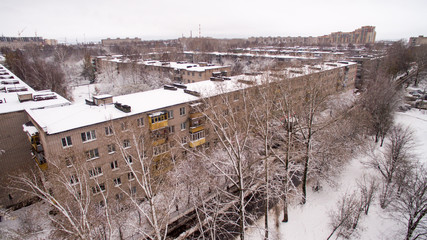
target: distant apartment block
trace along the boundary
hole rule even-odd
[[[414,46],[427,45],[427,37],[425,37],[422,35],[421,35],[417,37],[411,37],[409,40],[409,44],[410,46]]]
[[[113,56],[100,56],[92,58],[92,63],[94,64],[95,68],[98,73],[104,72],[106,68],[115,69],[118,74],[125,69],[136,68],[149,71],[156,71],[168,73],[172,75],[174,81],[180,83],[192,83],[210,79],[212,77],[226,77],[230,76],[231,68],[230,66],[220,66],[203,62],[197,63],[190,63],[183,61],[179,62],[175,62],[152,60],[142,61],[144,60],[133,60],[121,55],[117,55]]]
[[[32,44],[39,45],[56,45],[58,44],[57,40],[53,39],[44,39],[41,37],[12,37],[0,36],[0,47],[8,47],[13,49],[20,48],[24,47],[24,46]]]
[[[102,45],[105,46],[121,45],[126,44],[137,44],[142,42],[140,38],[134,37],[136,38],[123,38],[109,39],[111,38],[103,39],[101,41]]]
[[[154,174],[163,174],[170,169],[175,161],[186,158],[187,150],[212,147],[219,141],[210,133],[214,132],[206,122],[206,117],[211,109],[204,108],[205,99],[211,100],[227,116],[229,107],[243,115],[243,90],[250,90],[261,84],[265,74],[255,76],[242,75],[228,78],[213,78],[208,81],[201,81],[193,83],[167,85],[160,89],[119,96],[103,95],[86,100],[86,104],[75,104],[56,108],[36,109],[26,109],[31,122],[26,125],[25,130],[43,151],[45,161],[37,163],[43,171],[55,171],[54,166],[59,166],[62,174],[66,174],[70,186],[76,185],[85,178],[95,203],[103,204],[102,192],[108,193],[108,199],[120,201],[123,197],[123,190],[127,195],[142,199],[143,192],[136,183],[134,173],[141,173],[139,158],[149,162],[149,166]],[[286,69],[267,74],[279,81],[286,79],[293,82],[290,86],[296,86],[295,92],[305,90],[296,83],[306,80],[322,81],[324,89],[332,93],[353,87],[357,65],[350,62],[331,62],[323,64]],[[62,185],[51,184],[53,192],[58,197]],[[224,103],[224,99],[229,99],[229,103]]]
[[[248,39],[250,43],[273,44],[300,45],[327,45],[331,44],[335,45],[342,44],[367,44],[374,43],[376,35],[375,26],[364,26],[351,32],[334,32],[328,35],[321,36],[315,37],[310,36],[308,37],[300,37],[302,36],[294,37],[252,37]]]
[[[375,42],[376,33],[375,31],[375,27],[373,26],[364,26],[351,32],[335,32],[324,36],[318,37],[318,43],[321,44],[370,44]]]
[[[32,141],[30,146],[28,142],[31,137],[23,132],[23,126],[28,120],[28,116],[25,111],[27,109],[37,109],[55,107],[69,105],[70,102],[57,94],[48,90],[44,91],[36,91],[34,90],[2,65],[0,65],[0,151],[0,180],[3,184],[0,188],[0,205],[5,207],[13,205],[26,200],[27,196],[24,196],[20,193],[3,188],[9,186],[9,175],[17,175],[23,173],[28,173],[31,168],[35,166],[35,162],[40,164],[44,162],[43,152],[38,141]]]

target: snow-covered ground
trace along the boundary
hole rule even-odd
[[[336,181],[337,185],[332,187],[325,184],[320,192],[314,192],[309,188],[306,205],[292,204],[289,210],[289,223],[281,223],[283,215],[275,216],[273,208],[270,212],[269,222],[270,230],[270,239],[307,240],[327,239],[332,230],[330,224],[330,212],[335,209],[340,198],[346,193],[351,193],[355,190],[357,185],[356,180],[361,178],[365,174],[372,173],[370,169],[366,168],[363,163],[367,160],[367,156],[360,156],[357,158],[353,159]],[[389,212],[380,208],[376,198],[367,216],[363,214],[358,226],[359,230],[350,239],[376,240],[399,239],[404,239],[401,235],[405,233],[405,225],[391,216]],[[423,110],[412,109],[406,112],[400,112],[396,113],[395,122],[411,129],[414,133],[414,139],[416,143],[416,148],[414,152],[423,163],[427,164],[427,111]],[[257,225],[250,228],[247,233],[247,239],[254,240],[263,239],[264,235],[263,227],[264,225],[264,219],[260,219],[257,223]],[[279,221],[279,227],[275,226],[277,217]]]
[[[97,84],[86,84],[78,86],[73,86],[72,88],[72,92],[73,102],[77,103],[86,101],[84,100],[87,99],[91,99],[95,93],[95,88]]]

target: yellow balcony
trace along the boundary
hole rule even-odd
[[[152,146],[155,146],[160,145],[164,143],[165,143],[166,139],[165,138],[161,138],[161,139],[156,140],[152,142]]]
[[[201,126],[193,127],[190,128],[190,132],[193,133],[203,130],[204,130],[204,126],[202,124]]]
[[[168,120],[163,120],[165,121],[161,121],[153,123],[150,122],[150,129],[151,131],[167,127],[168,125]]]
[[[199,112],[195,112],[197,113],[190,113],[190,117],[189,115],[190,119],[191,119],[203,117],[203,113]]]
[[[189,142],[189,146],[192,148],[194,148],[205,143],[206,139],[205,141],[205,138],[201,138],[201,139],[194,141]]]
[[[39,158],[36,156],[34,158],[36,162],[42,171],[43,170],[47,170],[48,167],[46,161],[44,160],[39,159],[40,158],[44,159],[43,158],[42,156],[39,156]]]

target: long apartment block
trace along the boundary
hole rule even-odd
[[[35,109],[26,109],[31,123],[26,124],[24,129],[40,147],[43,152],[43,163],[39,165],[42,170],[62,169],[62,173],[67,172],[69,184],[77,184],[79,180],[78,172],[89,179],[93,196],[108,190],[108,196],[121,200],[124,186],[133,195],[141,196],[141,192],[134,183],[135,177],[130,168],[138,168],[137,160],[142,159],[150,160],[150,169],[159,174],[165,173],[176,159],[185,159],[186,151],[197,148],[211,146],[214,139],[206,122],[205,113],[210,110],[203,107],[203,99],[222,98],[229,95],[238,110],[241,99],[239,95],[242,89],[253,87],[261,83],[261,79],[267,76],[285,75],[293,81],[297,81],[305,77],[325,81],[325,88],[337,91],[353,87],[357,65],[350,62],[337,62],[313,66],[285,69],[281,72],[236,76],[224,79],[214,78],[210,80],[187,84],[179,84],[167,85],[160,89],[119,96],[103,95],[94,97],[83,102],[57,108]]]
[[[220,66],[204,62],[196,63],[191,63],[183,61],[177,62],[150,60],[145,61],[141,60],[133,60],[121,55],[114,55],[112,56],[101,56],[95,57],[92,61],[98,73],[105,71],[106,68],[114,69],[118,73],[126,69],[135,68],[146,70],[151,70],[170,73],[173,77],[173,81],[185,84],[208,80],[212,77],[230,77],[231,66]]]
[[[22,131],[22,125],[28,121],[28,116],[25,110],[38,109],[43,109],[68,105],[71,103],[61,96],[49,90],[39,91],[34,90],[10,71],[4,66],[0,64],[0,160],[0,178],[3,183],[4,188],[0,189],[0,205],[7,207],[23,201],[26,197],[19,193],[11,190],[7,188],[10,184],[9,176],[24,173],[28,173],[34,164],[33,160],[39,154],[37,150],[37,144],[28,145],[29,136]]]

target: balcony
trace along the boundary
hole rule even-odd
[[[37,152],[38,153],[42,152],[44,151],[43,146],[39,143],[32,143],[31,146],[32,144],[33,151]]]
[[[189,119],[194,119],[203,117],[203,113],[199,112],[193,112],[195,113],[190,113],[189,117],[191,118]]]
[[[190,148],[194,148],[203,144],[206,142],[205,138],[200,138],[202,139],[199,139],[195,141],[191,141],[189,142],[189,146]]]
[[[152,142],[152,146],[157,146],[165,143],[166,142],[166,138],[162,138],[155,140]]]
[[[166,111],[161,111],[163,112],[158,112],[151,114],[148,115],[149,121],[149,129],[152,131],[168,127],[168,115]]]
[[[199,125],[199,126],[190,127],[190,132],[193,133],[203,130],[204,130],[205,127],[203,125]]]
[[[43,153],[32,153],[34,159],[42,171],[43,170],[47,170],[48,167],[47,164],[46,160]]]

